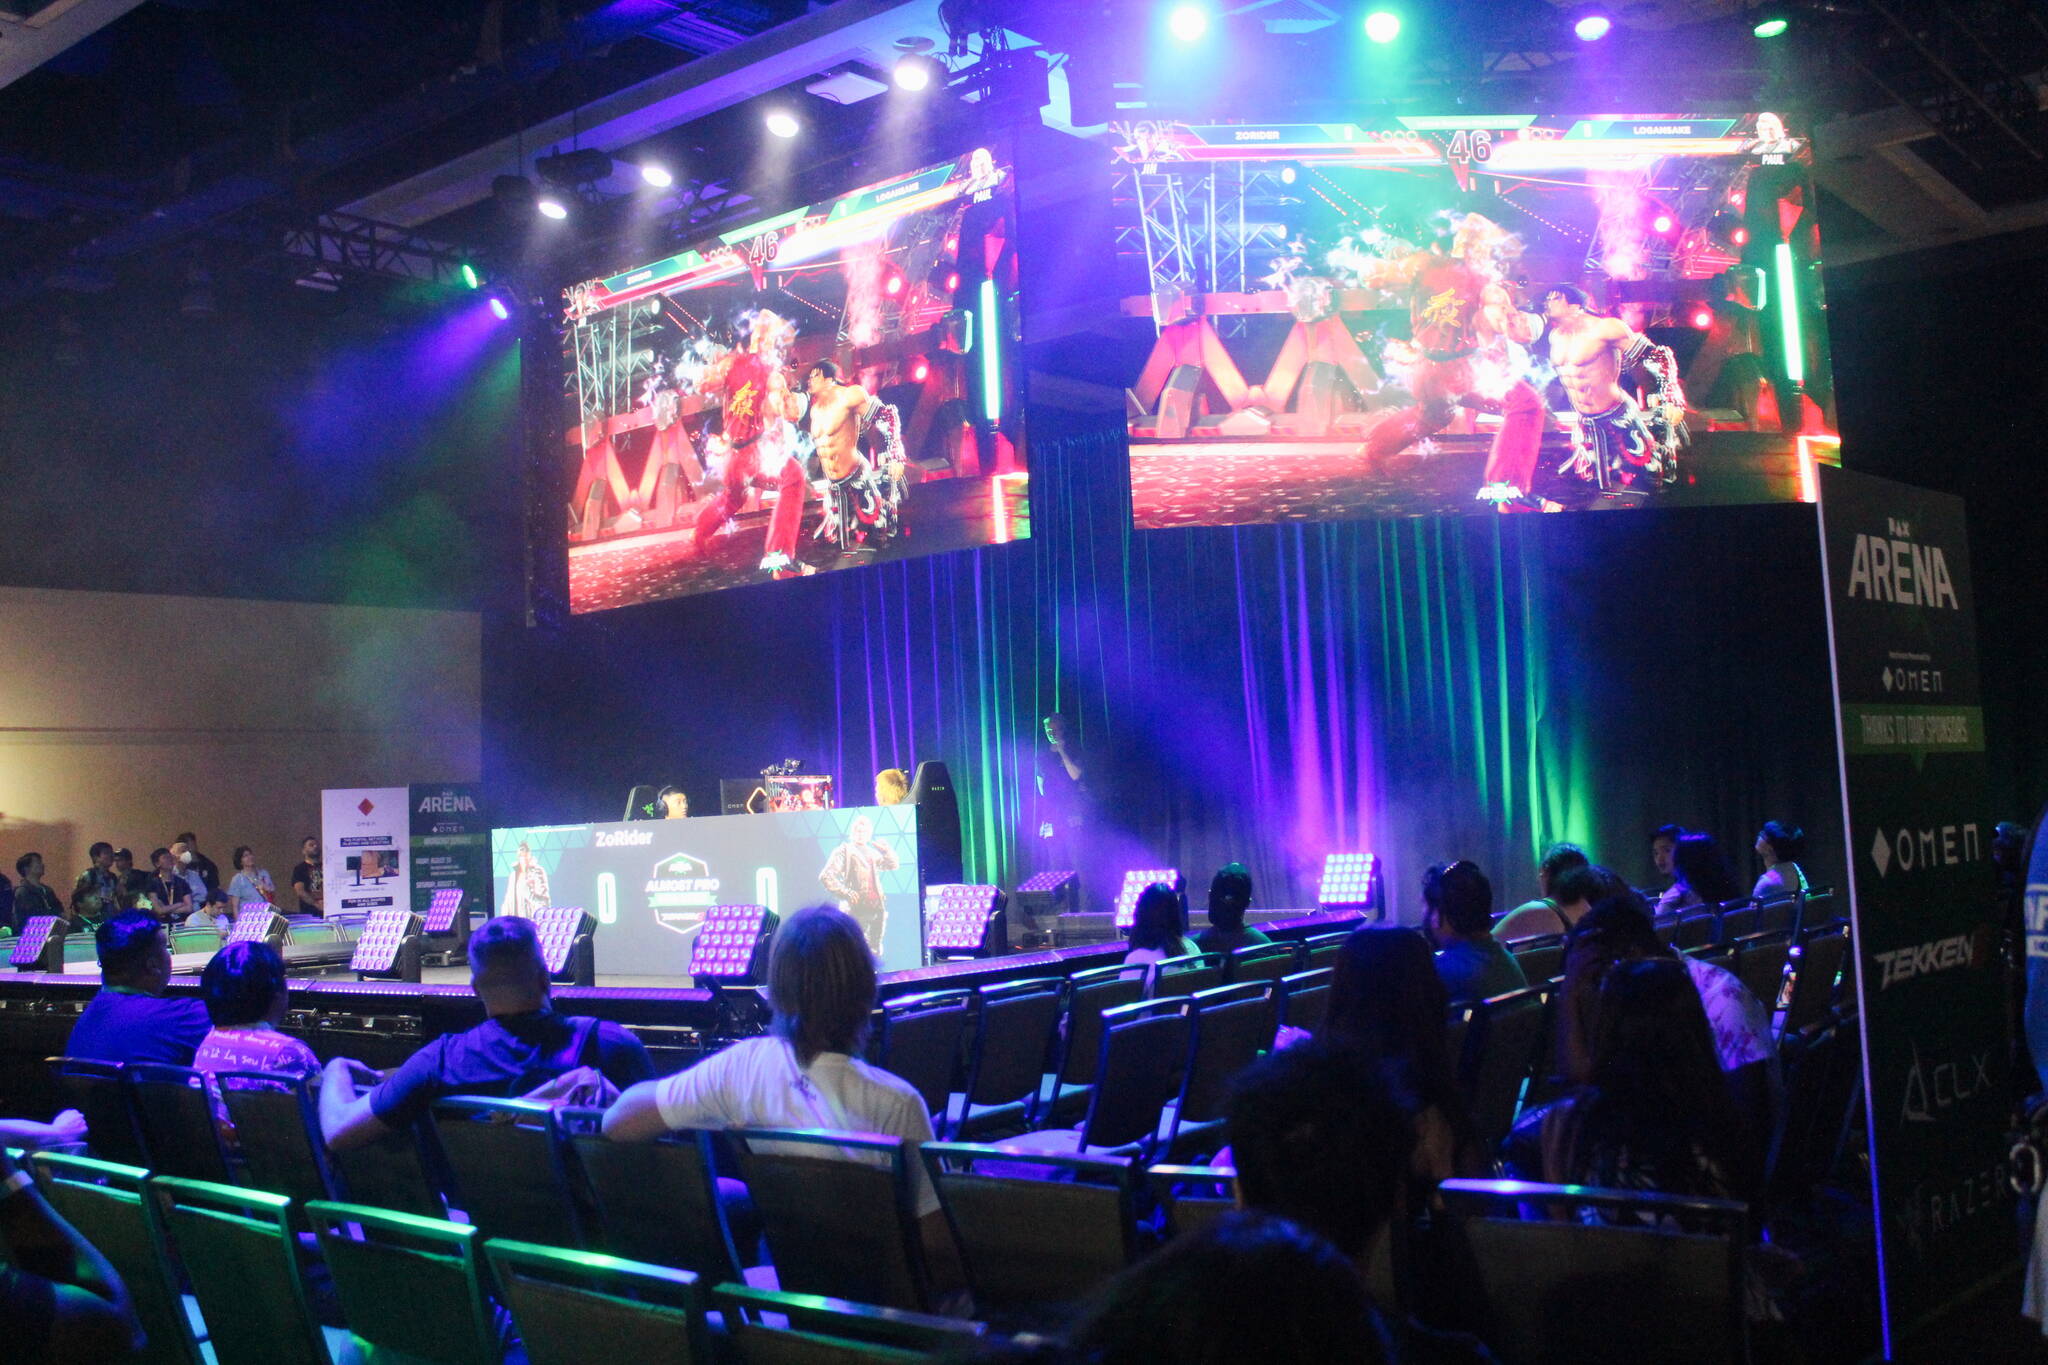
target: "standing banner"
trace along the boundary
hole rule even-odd
[[[1963,508],[1960,499],[1822,466],[1819,508],[1848,854],[1847,863],[1887,1358],[1916,1323],[2011,1262],[2015,1254],[2013,1207],[2004,1164],[2010,1095],[1994,876],[1972,592]]]
[[[489,821],[483,812],[479,783],[445,783],[441,784],[412,784],[409,789],[410,835],[409,839],[411,910],[424,916],[435,891],[453,886],[464,890],[463,909],[492,909]]]
[[[408,791],[406,787],[363,789],[327,789],[322,792],[322,839],[325,876],[325,913],[363,913],[411,904],[406,865],[410,835]]]

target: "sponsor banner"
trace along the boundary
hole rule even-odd
[[[363,789],[329,789],[321,791],[323,866],[325,913],[366,913],[380,909],[411,905],[406,858],[410,839],[408,791],[407,787]]]
[[[904,804],[578,825],[500,828],[490,831],[492,892],[498,914],[530,914],[549,905],[581,907],[595,919],[595,966],[600,975],[687,978],[690,948],[708,906],[759,903],[785,917],[798,908],[823,902],[838,904],[863,925],[885,971],[921,966],[922,944],[915,807]]]
[[[1995,899],[1973,596],[1960,500],[1828,467],[1820,469],[1820,521],[1840,745],[1859,1018],[1862,1033],[1887,1354],[1906,1331],[2013,1259],[2013,1204],[2002,1175],[2009,1094]]]
[[[436,891],[452,886],[464,890],[464,910],[482,907],[488,915],[492,907],[489,839],[490,823],[483,809],[479,783],[450,783],[446,784],[414,784],[408,789],[410,902],[413,911],[424,915]]]

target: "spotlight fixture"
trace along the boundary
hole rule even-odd
[[[1783,13],[1776,11],[1768,11],[1753,25],[1752,34],[1759,39],[1777,38],[1787,32],[1790,26],[1789,18]]]
[[[943,83],[947,74],[944,68],[931,56],[921,53],[908,53],[898,59],[893,67],[892,78],[898,88],[908,92],[921,92],[931,87],[935,81]]]
[[[473,290],[480,287],[481,279],[473,264],[464,261],[459,270],[459,276],[465,287]]]
[[[1200,40],[1207,32],[1209,25],[1209,16],[1205,7],[1197,4],[1183,4],[1174,8],[1169,14],[1168,27],[1171,34],[1179,41],[1191,43]]]
[[[1597,11],[1584,14],[1576,20],[1573,27],[1576,37],[1583,42],[1596,42],[1606,37],[1611,30],[1612,22],[1608,15]]]
[[[765,124],[770,133],[781,138],[793,138],[797,136],[800,126],[795,116],[784,110],[779,109],[769,112],[765,117]]]
[[[665,189],[673,185],[673,175],[664,167],[651,162],[641,164],[640,173],[643,182],[654,188]]]
[[[1653,231],[1661,235],[1670,233],[1675,226],[1674,221],[1668,213],[1659,213],[1652,221],[1651,226]]]
[[[544,183],[564,188],[592,184],[609,178],[613,171],[613,161],[608,153],[594,148],[585,148],[566,153],[539,157],[534,164],[535,172]]]
[[[557,196],[550,194],[539,197],[536,202],[536,209],[542,216],[558,221],[568,218],[568,208]]]
[[[1391,43],[1399,37],[1402,27],[1402,20],[1399,14],[1389,10],[1375,10],[1367,14],[1364,23],[1364,32],[1369,40],[1378,44]]]
[[[509,320],[511,314],[508,305],[501,296],[494,294],[489,301],[490,310],[499,321]]]

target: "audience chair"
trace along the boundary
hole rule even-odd
[[[1849,945],[1847,926],[1837,920],[1809,931],[1793,954],[1788,969],[1791,979],[1781,1033],[1802,1032],[1827,1018],[1834,1005],[1837,981],[1843,972]]]
[[[992,1315],[1031,1314],[1086,1297],[1136,1258],[1136,1168],[1130,1160],[1019,1151],[1015,1148],[928,1142],[920,1153],[962,1256],[977,1312]]]
[[[1153,1165],[1145,1172],[1150,1193],[1162,1212],[1167,1236],[1176,1237],[1202,1230],[1236,1209],[1235,1171],[1227,1166]]]
[[[1735,940],[1736,956],[1733,969],[1743,983],[1767,1010],[1775,1014],[1780,1007],[1791,944],[1791,933],[1787,930],[1759,931]]]
[[[1213,1152],[1221,1145],[1226,1102],[1233,1079],[1273,1046],[1278,1025],[1277,982],[1249,981],[1200,992],[1191,997],[1193,1035],[1185,1088],[1174,1114],[1168,1151],[1176,1159]]]
[[[964,1352],[985,1332],[982,1323],[872,1306],[823,1296],[764,1290],[730,1283],[712,1290],[711,1304],[722,1315],[735,1365],[912,1365],[938,1355]]]
[[[742,1148],[742,1170],[774,1264],[777,1288],[803,1293],[818,1293],[910,1311],[928,1311],[929,1292],[912,1198],[911,1162],[917,1160],[910,1144],[869,1134],[750,1128],[728,1130]]]
[[[1654,932],[1659,941],[1668,946],[1674,946],[1680,922],[1678,918],[1668,918],[1655,921]]]
[[[1235,983],[1263,980],[1278,980],[1296,970],[1299,954],[1294,945],[1282,943],[1249,944],[1231,951],[1229,969],[1225,980]]]
[[[1747,1238],[1747,1207],[1739,1202],[1514,1181],[1447,1180],[1438,1187],[1449,1228],[1475,1273],[1480,1304],[1478,1334],[1503,1360],[1548,1365],[1594,1361],[1733,1362],[1747,1359],[1742,1265]],[[1528,1206],[1592,1211],[1599,1222],[1572,1217],[1524,1220],[1517,1212]]]
[[[1300,970],[1305,971],[1333,968],[1339,951],[1352,931],[1346,930],[1312,936],[1302,941],[1301,949]]]
[[[345,1354],[349,1334],[340,1328],[324,1329],[318,1321],[303,1279],[290,1199],[271,1192],[154,1175],[147,1180],[148,1205],[162,1245],[172,1249],[176,1265],[184,1272],[208,1329],[206,1353],[218,1365],[326,1365]]]
[[[1216,953],[1199,953],[1164,959],[1154,964],[1150,976],[1148,994],[1153,997],[1188,996],[1223,984],[1229,964],[1227,955]]]
[[[1732,942],[1710,942],[1695,947],[1682,950],[1686,956],[1733,971],[1737,950]]]
[[[1763,902],[1758,907],[1758,931],[1778,931],[1795,929],[1800,916],[1801,900],[1795,895]]]
[[[443,1365],[500,1365],[501,1355],[476,1227],[360,1205],[314,1201],[305,1210],[333,1280],[349,1332],[376,1353],[394,1353]]]
[[[517,1241],[493,1239],[484,1245],[492,1276],[521,1340],[526,1365],[703,1365],[712,1359],[700,1278],[686,1270]]]
[[[135,1062],[125,1069],[131,1104],[152,1173],[220,1184],[234,1184],[233,1169],[223,1142],[206,1075],[192,1068]]]
[[[149,1158],[136,1119],[122,1064],[81,1058],[57,1057],[46,1059],[56,1088],[67,1107],[76,1109],[86,1118],[90,1150],[102,1160],[148,1170]]]
[[[1692,909],[1680,915],[1670,945],[1682,951],[1705,946],[1714,942],[1717,934],[1718,917],[1715,911],[1711,908],[1704,910]]]
[[[1069,978],[1058,1064],[1039,1117],[1047,1125],[1058,1126],[1077,1121],[1084,1114],[1091,1097],[1099,1064],[1103,1012],[1144,999],[1147,982],[1141,974],[1128,973],[1120,964],[1078,972]]]
[[[1049,1049],[1061,1011],[1067,983],[1059,979],[1036,978],[980,988],[964,1091],[950,1097],[943,1137],[967,1139],[1021,1132],[1034,1124]]]
[[[1766,1196],[1773,1206],[1803,1202],[1834,1174],[1861,1089],[1861,1049],[1854,1024],[1845,1020],[1784,1038],[1780,1048],[1785,1074],[1785,1103],[1766,1166]]]
[[[1031,1132],[1014,1139],[1014,1144],[1027,1150],[1152,1157],[1184,1091],[1192,1039],[1192,1007],[1186,996],[1141,1001],[1105,1012],[1097,1085],[1079,1128]]]
[[[1761,928],[1761,907],[1753,900],[1745,898],[1724,902],[1720,908],[1720,943],[1731,943],[1756,932]]]
[[[873,1063],[914,1085],[935,1120],[942,1119],[960,1076],[963,1048],[974,997],[969,991],[939,991],[890,1000],[882,1010],[873,1052]]]
[[[306,1078],[279,1073],[251,1072],[220,1072],[212,1078],[239,1137],[242,1182],[252,1188],[286,1196],[297,1206],[313,1200],[334,1200],[341,1194],[321,1132],[316,1107]]]
[[[453,1183],[451,1199],[486,1239],[501,1238],[551,1245],[581,1245],[575,1206],[562,1170],[556,1108],[536,1101],[457,1096],[442,1099],[432,1106],[431,1121]]]
[[[1320,967],[1291,974],[1281,980],[1279,998],[1280,1023],[1314,1034],[1320,1030],[1327,1013],[1333,972],[1330,967]]]
[[[595,1132],[573,1132],[567,1141],[568,1160],[580,1176],[593,1214],[586,1231],[586,1245],[618,1258],[688,1270],[706,1283],[743,1279],[742,1270],[719,1197],[711,1134],[688,1130],[646,1143],[616,1143]]]
[[[150,1365],[200,1365],[202,1358],[198,1335],[157,1222],[146,1207],[148,1172],[140,1168],[40,1150],[27,1156],[28,1165],[53,1209],[107,1259],[126,1287],[147,1344],[129,1360]]]
[[[1533,986],[1472,1003],[1459,1069],[1460,1078],[1477,1135],[1491,1152],[1509,1132],[1519,1111],[1525,1085],[1535,1069],[1547,1014],[1546,1004],[1551,993],[1549,986]]]
[[[1516,941],[1508,945],[1528,984],[1541,985],[1561,975],[1565,949],[1563,935],[1545,935],[1537,938]]]
[[[446,1218],[447,1209],[442,1188],[441,1165],[432,1127],[424,1120],[402,1131],[388,1134],[368,1144],[341,1152],[330,1152],[330,1163],[350,1203],[433,1218]]]

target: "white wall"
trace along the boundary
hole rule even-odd
[[[227,872],[231,846],[247,842],[284,891],[301,835],[318,833],[321,788],[476,780],[480,777],[481,627],[476,613],[0,587],[0,868],[12,879],[17,855],[32,848],[45,854],[49,881],[65,893],[98,838],[134,849],[138,866],[182,829],[196,831],[201,848]]]

